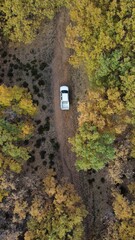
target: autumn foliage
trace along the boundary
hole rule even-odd
[[[115,190],[113,191],[113,195],[114,199],[113,206],[114,211],[117,221],[114,223],[113,228],[112,236],[109,236],[113,238],[114,240],[113,236],[115,236],[117,231],[117,234],[118,238],[125,240],[129,239],[130,240],[134,239],[135,233],[135,227],[134,229],[135,221],[135,201],[134,203],[135,197],[135,185],[132,181],[132,183],[128,185],[129,194],[130,195],[126,197],[122,195],[122,194]]]
[[[4,36],[14,42],[22,42],[26,44],[32,42],[32,41],[36,36],[41,25],[43,20],[48,20],[53,18],[57,10],[60,6],[64,4],[65,1],[61,0],[53,1],[47,0],[45,1],[41,0],[31,1],[33,0],[26,1],[28,0],[22,1],[24,0],[2,0],[0,3],[0,8],[1,12],[0,23],[1,30]]]
[[[111,133],[117,134],[121,134],[126,129],[127,125],[130,121],[130,119],[127,113],[126,108],[124,105],[123,101],[121,99],[120,93],[117,88],[111,88],[106,91],[104,90],[106,89],[101,89],[93,90],[89,90],[89,91],[85,100],[84,101],[79,103],[78,110],[81,113],[79,119],[79,126],[86,122],[90,123],[91,125],[95,125],[101,132],[106,131],[113,132]]]
[[[75,191],[73,185],[64,182],[60,184],[58,182],[55,178],[55,174],[53,171],[49,171],[43,182],[44,187],[43,191],[43,195],[39,195],[35,196],[32,202],[29,213],[30,214],[30,218],[27,224],[28,230],[25,234],[25,240],[32,240],[36,239],[45,240],[51,239],[55,240],[60,239],[58,240],[68,239],[81,240],[83,236],[83,227],[82,222],[87,213],[85,208],[80,198]]]
[[[71,55],[68,62],[78,69],[81,66],[86,73],[89,81],[90,88],[86,90],[86,95],[83,100],[78,102],[78,128],[76,134],[69,141],[72,149],[77,155],[76,166],[77,170],[85,170],[94,169],[97,171],[104,168],[108,162],[108,174],[112,184],[122,184],[125,175],[124,168],[128,161],[135,158],[135,1],[131,0],[73,0],[34,0],[2,0],[0,3],[0,29],[3,36],[10,41],[17,42],[30,43],[36,36],[43,21],[46,22],[54,17],[55,13],[58,12],[61,6],[67,7],[70,18],[70,22],[66,30],[65,46],[70,49]],[[11,206],[13,215],[12,222],[25,222],[25,240],[71,240],[80,240],[84,239],[83,219],[87,216],[87,212],[80,198],[75,191],[74,186],[63,181],[59,183],[54,172],[50,171],[36,193],[33,190],[31,199],[24,199],[20,197],[15,198]],[[7,87],[1,84],[0,89],[0,203],[3,199],[8,198],[10,190],[15,190],[15,186],[8,181],[7,175],[11,172],[20,173],[24,163],[29,157],[29,150],[23,146],[23,141],[31,137],[34,129],[32,122],[32,117],[37,113],[37,108],[33,103],[31,95],[23,88],[15,87]],[[112,193],[112,221],[108,222],[108,235],[103,239],[110,240],[133,240],[135,236],[135,183],[130,183],[125,195],[119,190],[115,189]]]
[[[94,71],[100,66],[98,62],[103,53],[108,54],[113,50],[117,49],[121,49],[123,53],[123,57],[127,57],[129,55],[133,58],[134,46],[134,42],[135,34],[134,36],[135,13],[134,9],[135,5],[134,1],[122,0],[118,1],[114,0],[109,2],[105,1],[82,0],[79,4],[77,0],[73,2],[68,0],[68,7],[70,11],[71,24],[67,27],[67,33],[66,46],[74,50],[74,54],[71,56],[70,61],[73,65],[78,66],[83,62],[88,72],[89,76],[92,76]]]
[[[16,143],[22,142],[26,139],[29,139],[32,135],[34,128],[31,118],[37,111],[37,107],[32,103],[32,99],[30,94],[25,89],[16,86],[12,87],[6,87],[5,85],[1,85],[0,88],[0,144],[1,149],[0,154],[0,174],[2,174],[6,169],[10,169],[11,171],[19,173],[23,165],[24,161],[28,160],[29,156],[28,152],[29,152],[27,148]]]
[[[113,142],[115,138],[113,134],[107,133],[107,132],[102,134],[98,131],[96,126],[89,125],[91,124],[89,123],[84,123],[80,128],[79,126],[78,133],[71,139],[69,139],[69,141],[72,145],[72,150],[76,152],[77,157],[76,166],[78,170],[85,170],[85,171],[92,168],[96,170],[99,170],[103,168],[107,162],[113,160],[115,157],[115,150],[113,146]]]
[[[71,22],[67,28],[67,34],[65,42],[67,47],[73,50],[71,55],[68,61],[75,67],[83,66],[88,76],[90,88],[88,89],[83,101],[79,101],[78,108],[79,115],[78,120],[78,127],[77,134],[70,141],[73,150],[77,155],[78,159],[81,155],[80,169],[86,169],[94,168],[93,163],[91,166],[91,159],[90,154],[94,154],[95,158],[97,155],[97,150],[93,151],[92,146],[88,140],[89,135],[91,135],[89,129],[94,126],[95,126],[101,138],[106,134],[113,135],[114,142],[111,143],[111,147],[114,148],[115,155],[115,159],[118,159],[117,154],[121,139],[128,135],[128,139],[131,143],[125,146],[129,156],[134,156],[134,134],[135,112],[134,104],[135,102],[135,62],[134,58],[135,46],[134,44],[135,40],[134,28],[135,24],[135,1],[122,0],[118,1],[114,0],[110,1],[104,1],[82,0],[80,3],[69,1],[68,5]],[[107,152],[102,149],[102,153],[101,157],[103,162]],[[87,130],[84,131],[84,127],[87,123]],[[103,141],[104,149],[106,148]],[[130,130],[131,134],[128,134]]]

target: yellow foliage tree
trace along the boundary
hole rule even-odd
[[[74,54],[70,58],[70,63],[75,66],[84,65],[90,79],[99,66],[98,60],[102,53],[109,53],[118,47],[122,49],[124,56],[128,55],[131,51],[135,52],[135,44],[134,46],[135,38],[134,30],[135,22],[135,5],[134,1],[122,0],[119,1],[113,0],[109,2],[104,0],[105,1],[82,0],[79,4],[77,0],[76,0],[74,1],[68,1],[67,7],[68,5],[71,20],[71,24],[69,25],[67,29],[66,46],[74,50]]]
[[[18,173],[21,171],[22,167],[24,161],[28,160],[29,156],[27,147],[17,146],[18,141],[22,141],[31,137],[34,130],[34,126],[31,118],[37,111],[37,107],[33,104],[31,95],[25,88],[21,88],[17,86],[12,87],[8,87],[4,85],[0,85],[0,92],[1,96],[0,101],[0,169],[0,174],[9,169],[14,172]],[[19,118],[19,123],[18,121]]]
[[[134,107],[135,100],[135,67],[133,70],[132,68],[132,73],[129,74],[128,72],[123,76],[121,76],[122,83],[121,85],[121,89],[124,95],[124,101],[126,102],[126,106],[127,110],[131,112],[132,116],[131,114],[132,123],[135,124],[135,105]]]
[[[84,122],[87,122],[93,125],[97,126],[100,131],[108,130],[113,133],[118,134],[120,134],[126,129],[127,125],[130,121],[130,119],[128,115],[125,107],[124,104],[121,99],[120,94],[117,88],[113,89],[113,88],[107,90],[107,92],[106,93],[104,89],[99,89],[95,91],[94,90],[90,90],[87,95],[86,99],[82,102],[79,103],[78,108],[78,112],[80,112],[79,121],[79,126],[83,125]]]
[[[118,147],[117,145],[116,152],[116,156],[115,160],[109,163],[108,169],[109,179],[111,180],[112,184],[116,184],[120,183],[119,184],[123,182],[122,177],[122,176],[124,173],[125,168],[127,164],[127,159],[129,155],[130,151],[130,144],[129,140],[125,140],[124,138],[123,142],[120,143]]]
[[[10,157],[6,156],[4,156],[1,152],[0,155],[0,162],[1,174],[8,168],[12,171],[18,173],[20,173],[22,168],[22,164],[18,162],[14,159]]]
[[[20,110],[21,110],[21,113],[28,114],[32,116],[35,115],[36,111],[37,113],[37,107],[33,105],[32,99],[30,99],[22,98],[19,103],[18,105]]]
[[[28,122],[26,122],[21,125],[20,126],[21,131],[20,136],[21,137],[25,138],[24,139],[28,137],[29,136],[31,136],[34,130],[34,127],[32,123],[27,121]]]
[[[0,105],[4,108],[11,107],[13,111],[14,111],[20,114],[27,114],[32,116],[36,114],[37,110],[37,107],[33,104],[31,95],[25,88],[21,88],[17,86],[12,87],[8,87],[5,85],[0,85],[0,94],[1,96],[0,101]]]
[[[4,85],[1,85],[0,88],[0,97],[1,95],[0,100],[0,105],[6,107],[10,106],[11,104],[12,99],[13,101],[13,96],[11,92],[12,91],[8,91],[10,90]]]
[[[113,195],[115,199],[115,201],[113,203],[113,207],[115,214],[117,218],[117,219],[122,220],[127,220],[131,218],[133,213],[132,212],[132,208],[128,200],[119,193],[117,191],[113,191]]]
[[[49,171],[43,182],[44,187],[44,194],[39,195],[35,196],[32,202],[32,205],[30,209],[30,219],[27,224],[28,230],[25,234],[25,240],[33,240],[38,238],[40,240],[49,240],[47,239],[60,240],[67,239],[81,240],[83,236],[83,227],[82,222],[87,213],[87,212],[80,198],[75,191],[73,185],[63,182],[59,184],[55,177],[55,173],[53,171]]]
[[[18,200],[15,200],[14,204],[14,208],[13,212],[14,216],[13,214],[14,218],[13,216],[13,222],[14,222],[18,221],[17,222],[26,218],[26,214],[28,209],[28,203],[26,201],[22,201],[22,199]],[[17,213],[17,218],[15,217],[16,215]]]
[[[135,227],[134,229],[135,223],[135,196],[134,192],[135,194],[134,188],[135,190],[135,184],[133,183],[132,183],[128,186],[131,196],[133,196],[129,198],[131,198],[130,201],[125,197],[118,192],[117,191],[113,191],[114,200],[113,204],[113,208],[115,213],[116,219],[120,220],[114,224],[113,228],[114,230],[114,235],[116,230],[118,231],[119,238],[123,240],[128,240],[126,239],[133,240],[135,236]]]
[[[44,19],[52,19],[55,13],[59,7],[65,3],[65,1],[63,0],[45,0],[47,1],[39,0],[34,1],[30,0],[28,1],[26,0],[1,0],[0,5],[1,12],[2,17],[0,18],[1,22],[1,29],[4,35],[14,42],[19,42],[30,43],[35,37],[41,24]]]

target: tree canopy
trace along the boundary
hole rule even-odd
[[[32,117],[37,111],[37,107],[33,104],[32,99],[30,93],[28,93],[26,89],[16,86],[12,87],[8,87],[4,85],[0,85],[0,97],[1,95],[0,102],[0,169],[1,175],[8,167],[12,171],[16,172],[20,172],[24,161],[28,160],[29,156],[27,147],[21,146],[24,140],[29,139],[32,135],[34,128],[32,121]]]
[[[130,240],[134,239],[135,233],[135,227],[134,229],[135,221],[135,201],[134,203],[135,197],[135,186],[134,182],[132,182],[128,185],[128,189],[127,196],[123,196],[118,190],[113,190],[113,198],[114,196],[113,207],[114,213],[116,218],[114,222],[112,224],[111,220],[109,225],[108,232],[108,233],[104,239],[103,237],[104,240],[111,239],[117,239],[115,240],[121,239],[125,240],[129,239]]]
[[[88,166],[88,158],[90,162],[90,148],[86,148],[87,145],[85,139],[87,139],[90,132],[89,129],[94,126],[96,127],[99,135],[103,137],[106,133],[114,136],[114,145],[116,154],[120,144],[120,139],[125,139],[125,135],[127,135],[130,142],[126,147],[126,152],[130,151],[132,156],[134,156],[134,137],[135,109],[134,105],[135,99],[135,47],[135,33],[134,29],[135,23],[135,2],[128,0],[114,0],[110,1],[104,0],[89,0],[83,0],[77,4],[77,0],[73,2],[69,0],[68,5],[71,22],[67,28],[67,34],[65,42],[66,46],[72,50],[72,54],[70,57],[69,62],[75,67],[83,66],[89,79],[90,87],[87,92],[87,95],[82,102],[79,102],[78,110],[79,114],[78,121],[78,127],[77,134],[70,141],[78,157],[85,148],[85,156],[81,164],[84,164],[85,170]],[[85,164],[85,158],[87,158],[87,166]],[[131,136],[129,137],[128,133],[130,130]],[[88,128],[84,130],[84,125]],[[104,157],[106,154],[104,151]]]
[[[28,230],[25,234],[25,240],[35,240],[37,239],[42,240],[46,240],[50,239],[55,240],[62,240],[66,239],[81,240],[83,236],[83,227],[82,222],[87,213],[87,212],[80,198],[77,194],[72,184],[64,183],[59,184],[55,178],[55,174],[53,171],[49,171],[48,175],[45,178],[43,182],[44,186],[43,195],[38,195],[33,198],[32,204],[30,208],[30,213],[29,211],[30,216],[29,220],[27,224]]]
[[[132,63],[131,59],[133,59],[135,48],[135,35],[134,31],[135,21],[135,1],[123,0],[118,1],[114,0],[108,2],[104,0],[105,1],[82,0],[79,4],[76,0],[75,2],[70,1],[68,5],[70,12],[71,23],[67,29],[67,33],[66,46],[74,50],[74,54],[71,56],[70,61],[73,65],[78,66],[83,63],[87,71],[90,78],[93,74],[100,66],[99,60],[102,55],[108,57],[112,55],[114,63],[118,60],[113,57],[113,51],[122,52],[122,58],[120,58],[119,66],[123,62],[124,58],[129,60],[130,64]]]
[[[17,42],[30,43],[35,37],[38,32],[38,31],[43,20],[49,21],[48,20],[48,19],[52,19],[54,15],[57,10],[64,2],[63,0],[56,1],[44,0],[2,0],[0,4],[1,18],[0,16],[1,28],[3,33],[6,38],[12,40],[10,41]]]

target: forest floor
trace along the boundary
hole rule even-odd
[[[43,23],[41,30],[36,39],[29,45],[21,45],[15,46],[15,44],[3,45],[1,49],[0,68],[0,83],[4,83],[9,86],[18,85],[29,89],[32,94],[35,103],[38,105],[39,111],[35,119],[36,132],[31,140],[25,142],[26,146],[29,146],[31,150],[31,156],[24,168],[23,175],[32,178],[40,177],[40,180],[44,178],[47,168],[53,168],[56,170],[59,180],[63,177],[67,179],[67,181],[73,183],[77,192],[81,197],[88,211],[88,215],[85,221],[85,240],[95,239],[99,240],[101,232],[105,229],[105,225],[112,214],[110,180],[108,179],[107,168],[105,168],[101,171],[97,172],[93,171],[83,172],[76,172],[75,165],[76,157],[74,153],[72,153],[70,144],[68,142],[68,138],[73,136],[77,128],[77,102],[82,99],[85,94],[88,82],[83,70],[74,69],[69,65],[68,60],[71,52],[63,46],[66,32],[66,27],[69,21],[67,13],[63,9],[55,18],[51,23]],[[60,111],[59,94],[59,87],[64,84],[68,85],[70,90],[70,111]]]

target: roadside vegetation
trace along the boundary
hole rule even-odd
[[[43,186],[41,194],[37,195],[33,198],[29,213],[30,217],[27,223],[28,230],[25,234],[25,240],[41,239],[46,240],[51,239],[58,240],[69,239],[80,240],[84,238],[84,228],[82,223],[84,218],[88,214],[80,198],[77,194],[72,184],[68,184],[63,182],[59,183],[55,178],[56,174],[52,171],[49,171],[47,175],[43,181]]]
[[[38,33],[41,24],[43,20],[47,21],[52,19],[57,11],[58,8],[62,5],[63,1],[52,1],[47,0],[47,1],[40,0],[32,1],[34,0],[27,1],[13,0],[2,0],[0,4],[1,17],[0,18],[1,22],[0,26],[2,31],[5,38],[9,39],[14,42],[22,42],[27,44],[28,43],[32,42]]]
[[[71,3],[70,10],[71,23],[67,29],[67,33],[66,46],[67,46],[74,50],[74,54],[70,57],[70,63],[77,67],[83,65],[86,70],[90,84],[90,89],[87,89],[86,97],[83,102],[79,102],[78,107],[78,111],[80,115],[78,120],[79,124],[78,133],[74,139],[69,141],[72,142],[74,150],[80,158],[76,163],[82,166],[81,170],[85,164],[85,158],[87,166],[85,170],[92,168],[87,163],[88,159],[84,157],[82,162],[81,159],[81,153],[83,154],[84,145],[87,147],[90,143],[87,136],[94,136],[94,129],[92,132],[88,129],[84,132],[83,138],[84,140],[81,139],[81,131],[84,125],[88,125],[90,130],[92,126],[98,131],[98,135],[108,134],[109,135],[114,135],[112,147],[113,147],[115,152],[122,139],[127,136],[134,131],[135,117],[135,107],[134,109],[135,93],[135,41],[134,27],[135,21],[135,3],[128,0],[115,1],[115,0],[108,3],[108,1],[86,1],[86,0],[77,5]],[[103,148],[102,148],[100,153],[106,156],[106,146],[104,141],[102,141]],[[96,149],[91,149],[87,148],[86,154],[92,153],[96,157]],[[134,146],[133,139],[130,140],[130,151],[134,152]],[[83,144],[78,145],[79,143],[79,137]],[[89,162],[93,161],[89,155]],[[114,157],[110,157],[110,161],[114,159]],[[102,167],[106,164],[106,160],[102,166]],[[98,138],[95,140],[98,144]],[[101,168],[99,164],[99,169]]]
[[[76,153],[77,157],[76,165],[77,169],[86,171],[92,169],[98,170],[102,169],[109,164],[108,169],[113,188],[112,190],[113,202],[112,206],[115,214],[111,223],[109,223],[107,228],[108,234],[105,239],[120,239],[124,240],[128,239],[132,240],[135,236],[134,227],[135,222],[134,215],[134,200],[135,194],[134,190],[135,184],[133,181],[124,192],[118,191],[117,186],[124,184],[129,181],[130,177],[126,175],[123,183],[122,177],[126,172],[126,166],[130,160],[134,161],[135,143],[134,145],[135,121],[135,55],[135,33],[134,29],[135,23],[135,2],[129,0],[111,1],[89,1],[85,0],[78,4],[69,3],[71,23],[67,28],[67,37],[65,42],[67,47],[71,48],[74,51],[69,60],[74,67],[78,68],[83,66],[87,74],[89,81],[89,89],[87,89],[86,94],[83,101],[78,101],[78,110],[79,114],[78,121],[78,129],[76,135],[68,140],[72,146],[72,150]]]
[[[135,204],[135,185],[132,181],[127,187],[127,191],[126,196],[124,196],[117,190],[112,190],[113,200],[113,207],[115,215],[115,219],[111,220],[109,224],[106,235],[102,238],[105,240],[112,239],[116,239],[116,240],[120,239],[124,240],[129,239],[131,240],[134,239],[135,233],[134,224],[135,226],[135,208],[134,210]]]
[[[29,149],[23,146],[23,142],[31,137],[33,133],[34,129],[32,118],[37,112],[37,107],[33,104],[30,93],[28,93],[26,89],[15,86],[13,87],[8,87],[4,85],[1,85],[0,88],[0,144],[0,176],[1,180],[0,195],[0,201],[2,201],[3,197],[8,194],[8,185],[1,183],[5,181],[5,177],[10,175],[12,172],[16,173],[20,173],[22,169],[24,162],[29,159]]]

